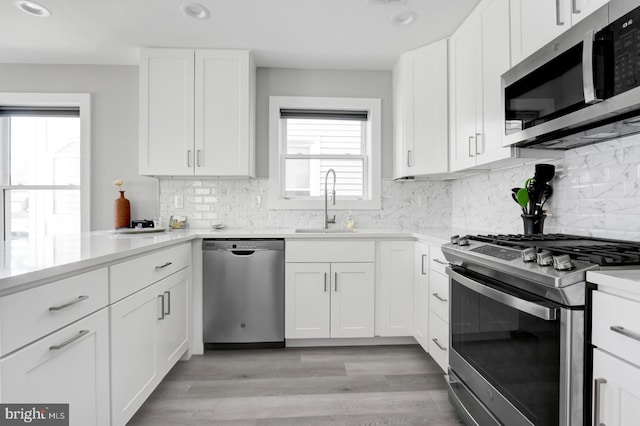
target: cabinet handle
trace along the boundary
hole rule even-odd
[[[164,294],[166,296],[167,304],[167,312],[164,312],[164,308],[163,310],[163,314],[166,315],[170,315],[171,313],[171,292],[169,291],[165,291]],[[163,300],[163,306],[164,304],[164,298]]]
[[[425,261],[427,256],[426,254],[422,254],[421,257],[421,273],[422,275],[426,275],[427,273],[425,269]]]
[[[413,151],[409,150],[407,152],[407,166],[410,167],[412,166],[412,152]]]
[[[162,265],[156,266],[155,267],[156,270],[162,269],[168,266],[172,265],[172,262],[166,262],[166,263]]]
[[[191,155],[192,151],[191,150],[187,150],[187,166],[190,167],[191,167]]]
[[[198,150],[196,151],[197,155],[197,167],[201,167],[201,150]]]
[[[162,295],[158,295],[157,298],[160,299],[160,307],[161,305],[160,316],[156,319],[160,320],[164,320],[165,319],[164,304],[164,294]]]
[[[565,24],[564,21],[561,20],[561,13],[560,0],[556,0],[556,23],[558,26],[562,26]]]
[[[337,286],[338,280],[338,272],[335,272],[334,275],[334,291],[337,292],[338,290]]]
[[[482,154],[484,151],[484,141],[483,134],[481,133],[476,133],[475,140],[475,153],[478,154]],[[479,140],[483,141],[482,142],[482,150],[479,151],[478,148],[479,144]]]
[[[474,155],[472,151],[472,139],[474,139],[474,136],[469,136],[468,139],[468,156],[470,157],[474,157]]]
[[[618,333],[622,335],[630,338],[637,341],[640,341],[640,334],[632,331],[628,330],[621,326],[611,326],[610,329],[612,331]]]
[[[577,0],[572,0],[572,10],[573,14],[580,14],[581,12],[582,11],[578,9]]]
[[[593,422],[593,426],[605,426],[607,425],[600,423],[600,403],[601,385],[607,383],[607,380],[603,378],[596,378],[594,381],[594,399]]]
[[[434,257],[433,261],[442,265],[448,266],[448,262],[440,260],[441,259],[435,258]]]
[[[437,299],[443,302],[447,302],[448,300],[444,298],[443,298],[437,293],[433,293],[432,295]]]
[[[432,340],[437,347],[442,350],[445,351],[447,350],[447,348],[442,346],[438,341],[438,339],[434,339],[436,338],[432,339]]]
[[[327,292],[327,281],[328,275],[325,271],[324,276],[324,292]]]
[[[88,299],[90,297],[87,295],[83,295],[78,297],[70,302],[61,305],[53,306],[49,307],[49,311],[58,311],[64,309],[80,302]]]
[[[76,341],[85,335],[89,333],[89,330],[80,330],[78,334],[72,337],[60,344],[50,346],[49,349],[52,350],[58,350],[62,349],[67,346]]]

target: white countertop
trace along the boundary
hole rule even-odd
[[[465,231],[439,228],[426,228],[424,229],[357,229],[353,232],[337,233],[296,233],[291,229],[229,229],[217,230],[199,229],[177,230],[144,234],[115,234],[109,231],[99,231],[51,237],[39,240],[13,240],[0,245],[0,253],[2,261],[0,268],[0,296],[41,284],[57,276],[61,276],[96,267],[160,248],[200,238],[256,238],[316,239],[409,238],[435,244],[447,243],[452,233],[465,234]]]
[[[631,269],[627,270],[617,270],[595,271],[587,271],[587,281],[596,284],[600,287],[612,289],[625,294],[640,296],[640,269]]]

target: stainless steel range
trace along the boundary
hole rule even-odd
[[[636,243],[559,234],[499,235],[452,237],[452,243],[443,246],[443,251],[450,264],[446,271],[450,277],[450,329],[449,388],[450,398],[468,425],[552,425],[573,426],[587,424],[588,398],[590,391],[584,387],[585,377],[591,369],[585,368],[585,323],[586,271],[606,268],[640,266],[640,244]]]

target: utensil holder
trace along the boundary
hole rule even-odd
[[[543,232],[544,221],[547,215],[534,215],[522,214],[521,216],[523,220],[524,228],[524,235],[542,234]]]

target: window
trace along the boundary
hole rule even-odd
[[[27,238],[32,239],[61,234],[77,233],[89,229],[88,169],[87,165],[88,149],[88,95],[40,94],[0,94],[0,128],[1,168],[0,197],[4,208],[2,212],[2,234],[4,241]]]
[[[271,96],[270,104],[270,208],[321,209],[324,203],[325,181],[333,190],[333,175],[327,176],[330,169],[335,170],[336,209],[380,209],[380,99],[282,97]]]

